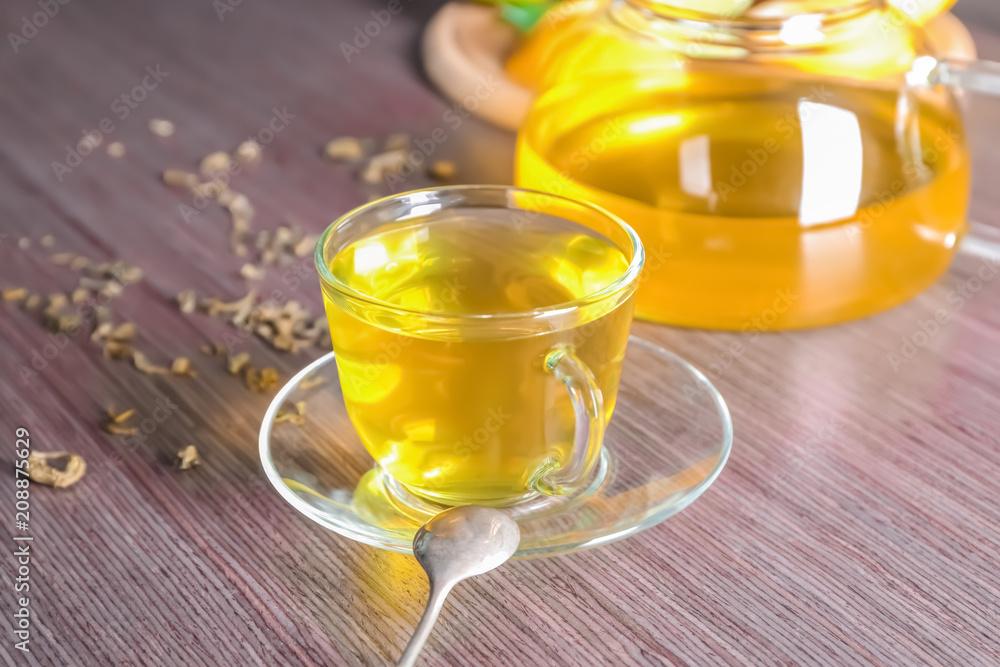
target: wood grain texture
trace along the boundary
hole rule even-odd
[[[187,225],[177,211],[187,196],[158,180],[165,167],[191,168],[209,151],[229,148],[266,125],[277,107],[295,116],[266,148],[263,163],[234,178],[257,208],[257,229],[293,221],[314,232],[370,195],[348,169],[321,161],[318,150],[327,139],[344,134],[382,136],[403,129],[423,138],[440,126],[449,132],[441,151],[462,163],[466,181],[506,181],[510,172],[510,136],[468,119],[454,131],[443,117],[449,106],[425,84],[416,64],[416,38],[434,3],[411,2],[348,64],[339,47],[384,1],[246,0],[219,19],[210,1],[68,3],[17,53],[0,48],[0,283],[46,294],[74,286],[74,273],[47,262],[48,249],[18,250],[17,238],[54,234],[55,248],[102,260],[120,257],[145,268],[146,278],[115,302],[117,317],[137,323],[140,347],[159,362],[183,353],[197,362],[198,379],[143,376],[122,362],[107,362],[83,335],[66,345],[37,375],[22,382],[17,371],[50,341],[37,316],[0,303],[0,458],[10,470],[15,426],[28,427],[36,450],[72,449],[88,459],[88,476],[67,491],[32,487],[32,654],[12,650],[13,558],[0,567],[0,659],[8,665],[380,665],[397,657],[421,611],[427,588],[414,560],[350,542],[302,519],[265,484],[257,457],[256,435],[269,395],[250,394],[216,361],[195,352],[203,343],[220,338],[225,327],[205,316],[180,316],[171,299],[181,289],[237,298],[247,290],[228,248],[226,216],[211,207]],[[616,545],[553,559],[518,562],[457,588],[427,648],[427,665],[898,664],[980,665],[1000,663],[1000,528],[1000,280],[988,279],[960,309],[948,300],[949,291],[970,286],[983,261],[962,255],[948,276],[913,302],[868,320],[822,330],[755,337],[636,325],[635,333],[673,349],[709,373],[732,408],[738,438],[729,467],[703,498],[669,522]],[[106,116],[129,152],[116,160],[100,149],[58,182],[50,164]],[[978,142],[975,218],[998,226],[998,145]],[[961,0],[976,19],[975,33],[982,55],[1000,60],[1000,14],[992,0]],[[151,432],[139,443],[108,435],[96,426],[108,406],[135,407]],[[887,359],[940,307],[953,318],[897,372]],[[272,274],[266,288],[320,309],[316,278],[305,261],[300,282]],[[170,75],[122,120],[111,105],[157,64]],[[239,347],[287,377],[320,352],[288,357],[251,338]],[[1,536],[13,545],[13,474],[0,475]],[[170,466],[177,448],[195,442],[206,463],[182,474]],[[11,2],[0,6],[0,25],[14,31],[35,3]],[[176,136],[160,140],[145,128],[153,116],[176,122]],[[152,414],[164,400],[177,406],[159,423]],[[405,187],[426,185],[417,175]]]

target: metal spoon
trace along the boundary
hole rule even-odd
[[[424,645],[441,610],[446,596],[457,583],[467,578],[487,572],[506,562],[516,552],[520,539],[518,524],[504,512],[490,508],[471,505],[451,508],[435,516],[418,531],[413,542],[413,553],[427,574],[430,584],[430,594],[424,614],[398,663],[398,667],[412,667]]]

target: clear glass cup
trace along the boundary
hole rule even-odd
[[[550,194],[499,186],[454,186],[403,193],[352,210],[329,226],[317,245],[316,257],[344,399],[351,421],[396,498],[450,505],[472,503],[505,506],[542,495],[572,495],[585,484],[599,458],[603,432],[613,410],[633,309],[633,297],[645,256],[638,237],[628,225],[596,206]],[[601,288],[564,303],[516,312],[458,312],[449,306],[468,285],[435,282],[435,264],[460,259],[430,255],[442,221],[449,221],[454,238],[465,235],[486,243],[514,239],[536,250],[545,271],[572,273],[574,257],[553,252],[547,225],[559,220],[580,252],[609,252],[622,261],[620,272]],[[426,288],[405,303],[384,301],[378,288],[358,288],[374,274],[372,265],[393,272],[428,271]],[[496,276],[510,276],[510,290],[524,288],[513,271],[496,270]],[[345,266],[366,270],[359,280],[341,270]]]

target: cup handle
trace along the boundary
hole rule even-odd
[[[568,495],[576,492],[587,479],[597,461],[606,425],[602,394],[591,371],[568,346],[559,346],[552,349],[545,357],[545,368],[564,384],[569,393],[575,415],[575,428],[573,444],[568,460],[561,464],[552,458],[538,470],[531,485],[536,490],[547,495]]]

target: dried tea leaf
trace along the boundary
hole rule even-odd
[[[103,355],[106,359],[115,360],[129,359],[133,357],[134,351],[130,343],[112,340],[106,340],[103,349]]]
[[[273,243],[276,246],[285,246],[292,242],[295,237],[295,231],[292,227],[284,226],[279,226],[274,234]]]
[[[102,429],[111,434],[116,435],[130,435],[137,432],[137,427],[126,425],[126,423],[135,413],[135,409],[130,409],[122,413],[116,413],[113,409],[109,409],[107,416],[102,423]]]
[[[170,371],[175,375],[192,377],[196,377],[196,372],[187,358],[183,357],[177,357],[172,363]]]
[[[138,370],[147,374],[169,374],[171,369],[151,363],[142,352],[135,350],[137,351],[133,351],[133,361],[135,366]]]
[[[183,470],[188,470],[201,463],[196,447],[193,445],[188,445],[188,446],[178,451],[176,464],[178,469]]]
[[[299,387],[302,390],[308,389],[319,385],[325,383],[325,378],[319,375],[312,373],[300,382]]]
[[[75,253],[67,252],[50,255],[50,262],[59,265],[69,265],[76,257]]]
[[[361,160],[365,154],[364,146],[360,140],[354,137],[340,137],[327,143],[323,150],[323,154],[327,159],[340,162],[355,161]]]
[[[28,470],[29,478],[34,482],[60,488],[64,488],[70,486],[82,478],[86,470],[86,463],[81,456],[64,451],[54,452],[42,452],[32,451],[28,457]],[[66,459],[66,466],[61,470],[50,466],[48,461],[55,461],[61,459]]]
[[[45,318],[44,322],[47,328],[54,333],[67,332],[79,328],[82,324],[82,319],[79,315],[73,314],[57,314],[47,311],[45,314]]]
[[[237,146],[233,154],[239,162],[243,164],[250,164],[259,161],[261,157],[263,148],[255,139],[248,139]]]
[[[173,186],[177,186],[191,188],[198,186],[200,181],[196,174],[177,169],[168,169],[163,172],[162,177],[164,183]]]
[[[135,327],[133,323],[129,322],[126,322],[113,329],[113,331],[107,336],[112,340],[118,342],[124,342],[133,340],[135,335]]]
[[[264,278],[267,272],[262,267],[247,263],[241,267],[240,273],[242,277],[251,280],[258,280]]]
[[[51,234],[45,234],[40,240],[41,246],[48,248],[53,246],[55,242],[55,237]]]
[[[123,290],[123,285],[115,280],[109,280],[100,288],[99,293],[101,296],[109,298],[114,298],[120,295]]]
[[[72,303],[77,304],[81,304],[88,300],[89,294],[88,290],[82,288],[78,288],[71,293],[71,299]]]
[[[245,352],[234,355],[231,355],[228,360],[228,367],[230,374],[237,375],[250,363],[250,353]]]
[[[231,197],[227,197],[224,201],[219,201],[227,208],[234,218],[235,225],[235,218],[238,218],[247,225],[254,214],[254,210],[248,198],[244,194],[233,192]]]
[[[21,301],[28,297],[28,290],[25,288],[4,288],[2,292],[2,297],[4,301]]]
[[[389,151],[407,151],[410,147],[410,136],[406,133],[399,132],[390,135],[385,139],[384,150]]]
[[[112,409],[108,409],[108,417],[115,423],[121,424],[131,418],[135,413],[135,409],[133,408],[121,413],[117,413]]]
[[[60,310],[64,308],[69,304],[65,294],[57,293],[49,294],[47,305],[47,310],[52,312]]]
[[[109,322],[104,322],[97,325],[91,335],[91,340],[96,342],[103,341],[109,337],[113,330],[113,325]]]
[[[130,285],[139,282],[142,278],[144,274],[141,268],[135,266],[125,265],[116,272],[116,279],[123,285]]]
[[[292,407],[287,403],[278,410],[275,416],[275,423],[289,422],[300,426],[305,424],[304,414],[305,416],[306,405],[304,401],[298,401]]]
[[[265,368],[258,370],[251,367],[247,367],[244,377],[246,385],[251,391],[258,392],[263,392],[275,385],[280,379],[275,368]]]
[[[216,315],[220,313],[239,312],[243,310],[247,305],[252,306],[256,298],[257,290],[250,290],[247,295],[238,300],[231,302],[223,302],[214,298],[207,298],[202,300],[199,305],[201,309],[210,315]]]
[[[305,235],[294,245],[293,250],[294,254],[299,257],[302,257],[310,255],[314,252],[318,237],[314,235]]]
[[[363,182],[371,184],[379,184],[387,173],[398,173],[405,166],[407,158],[406,151],[402,150],[390,151],[375,155],[361,172],[359,176]]]
[[[126,151],[125,146],[122,142],[116,141],[109,144],[106,150],[108,155],[112,157],[117,158],[124,156]]]
[[[429,175],[434,178],[441,181],[449,181],[455,178],[457,170],[454,162],[445,160],[440,160],[432,163],[429,169]]]
[[[31,245],[31,239],[28,237],[21,237],[18,242],[18,249],[25,250],[30,249]]]
[[[199,164],[199,170],[203,175],[208,176],[220,172],[227,171],[231,159],[229,155],[222,151],[216,151],[204,157]]]
[[[231,246],[233,254],[239,257],[244,257],[248,254],[248,250],[246,245],[240,242],[236,242]]]
[[[40,295],[36,294],[31,294],[22,304],[23,308],[27,310],[34,310],[38,308],[41,303],[41,299]]]
[[[168,137],[173,135],[175,130],[174,124],[169,120],[153,118],[149,120],[148,126],[151,132],[156,135],[162,137]]]
[[[180,312],[187,314],[193,313],[197,307],[197,296],[195,290],[185,290],[177,294],[176,298]]]

